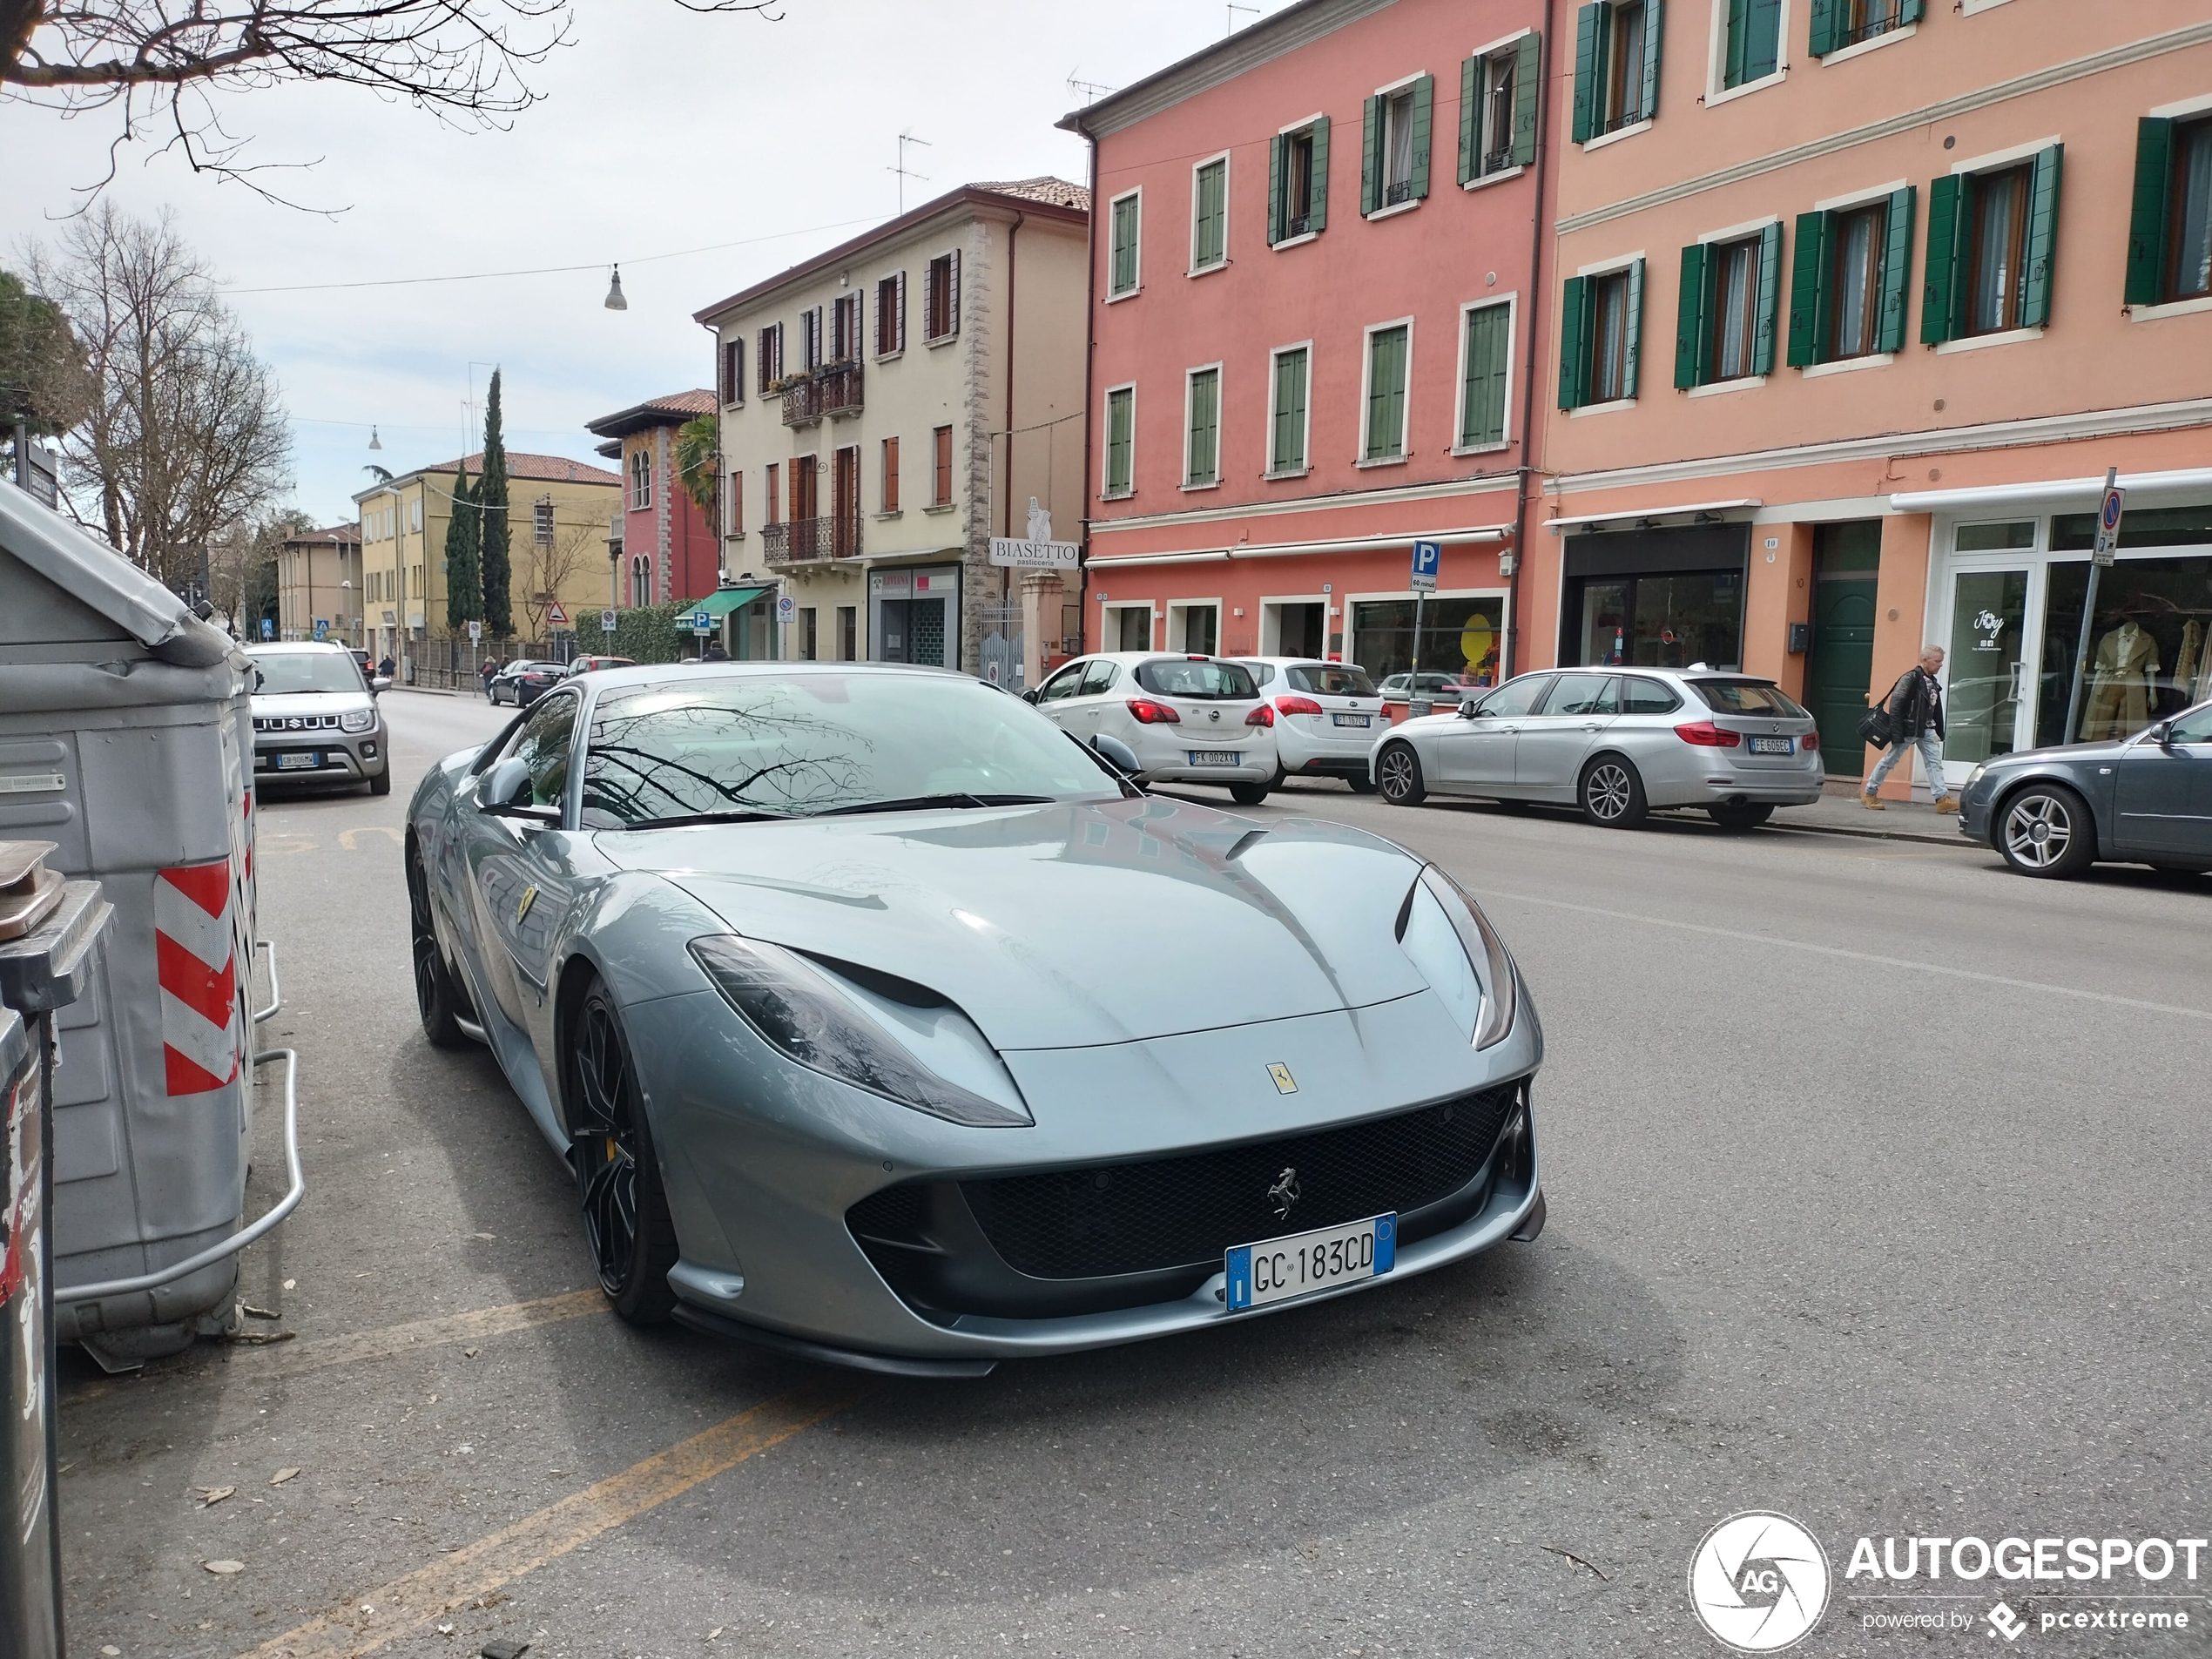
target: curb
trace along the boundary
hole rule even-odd
[[[1987,850],[1983,845],[1963,834],[1937,835],[1912,831],[1810,824],[1781,824],[1770,822],[1766,827],[1790,831],[1799,833],[1823,834],[1846,838],[1905,841],[1925,845]]]

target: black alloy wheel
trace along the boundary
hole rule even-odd
[[[2062,879],[2078,875],[2095,857],[2094,822],[2083,798],[2061,784],[2031,783],[2007,798],[1999,809],[1995,842],[2008,865],[2019,873],[2037,878]]]
[[[569,1103],[574,1132],[569,1156],[578,1182],[587,1239],[603,1290],[625,1321],[643,1326],[665,1322],[677,1300],[666,1277],[679,1256],[631,1057],[615,1007],[604,986],[595,982],[583,996],[573,1017],[569,1045]]]
[[[1592,824],[1607,828],[1635,828],[1642,823],[1649,811],[1642,780],[1632,763],[1618,754],[1599,755],[1585,767],[1577,795],[1585,816]]]
[[[418,851],[410,846],[405,866],[410,911],[411,952],[419,1014],[427,1039],[436,1049],[456,1049],[469,1046],[469,1039],[462,1032],[458,1021],[474,1012],[447,966],[435,933],[428,883]]]
[[[1732,832],[1746,831],[1764,826],[1771,819],[1776,807],[1770,803],[1718,803],[1707,809],[1714,820],[1722,829]]]
[[[1385,747],[1377,763],[1377,781],[1385,803],[1396,806],[1418,806],[1425,798],[1426,791],[1420,759],[1409,743],[1399,742]]]

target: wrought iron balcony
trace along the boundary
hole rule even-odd
[[[820,382],[810,377],[787,385],[783,392],[782,419],[784,424],[793,427],[818,423],[822,416]]]
[[[821,414],[836,419],[860,414],[863,408],[863,370],[860,362],[854,361],[821,370],[815,383],[819,390],[819,407]]]
[[[804,518],[762,527],[764,560],[772,566],[859,556],[861,551],[861,519],[856,515]]]

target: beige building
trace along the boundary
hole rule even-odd
[[[357,647],[363,645],[361,525],[349,523],[302,531],[287,539],[277,556],[280,638],[289,641],[319,638]]]
[[[1032,500],[1059,542],[1079,541],[1083,511],[1088,192],[1047,178],[967,186],[695,314],[718,337],[724,480],[723,566],[744,599],[727,626],[733,657],[906,661],[955,667],[1010,685],[1030,679],[1064,633],[1059,576],[1028,576],[990,563],[991,537],[1029,538]]]
[[[575,628],[579,613],[588,613],[596,630],[598,611],[610,602],[609,524],[622,507],[621,480],[616,473],[569,458],[509,451],[509,641],[538,641]],[[472,489],[480,482],[482,456],[479,454],[396,475],[355,494],[361,518],[365,646],[377,660],[388,655],[402,671],[414,659],[428,658],[449,671],[446,646],[458,636],[466,654],[466,627],[449,619],[444,551],[456,469],[464,468]]]

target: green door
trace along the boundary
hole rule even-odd
[[[1831,776],[1855,778],[1863,774],[1865,745],[1856,729],[1868,703],[1875,631],[1877,579],[1872,574],[1824,576],[1816,583],[1813,647],[1808,671],[1807,702],[1818,726],[1825,768]]]

